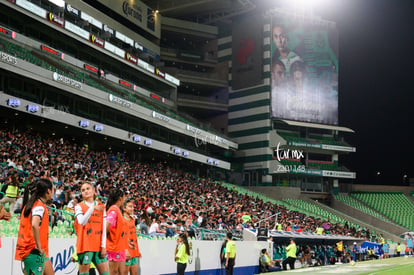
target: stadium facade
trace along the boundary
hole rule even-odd
[[[167,159],[190,166],[194,163],[216,176],[237,184],[294,186],[310,192],[337,192],[340,182],[349,182],[356,177],[355,173],[340,165],[340,155],[355,152],[355,148],[344,141],[340,134],[353,130],[338,125],[338,50],[336,24],[314,17],[300,16],[280,10],[257,12],[252,1],[214,1],[210,3],[175,1],[170,3],[155,1],[55,1],[0,0],[0,63],[2,120],[46,129],[52,132],[59,129],[80,137],[90,148],[111,142],[141,157]],[[295,68],[303,79],[295,79]],[[274,39],[285,40],[283,46]],[[283,34],[275,39],[276,32]]]
[[[244,17],[234,22],[232,36],[225,37],[227,47],[221,51],[221,57],[229,62],[229,78],[230,82],[229,101],[229,136],[239,143],[239,149],[236,153],[236,161],[243,164],[244,182],[250,185],[275,185],[300,187],[302,191],[313,192],[338,192],[339,181],[348,182],[356,177],[355,173],[339,165],[339,155],[357,151],[356,148],[346,143],[340,135],[344,132],[354,132],[349,128],[338,126],[338,73],[337,34],[335,24],[312,16],[300,16],[295,13],[275,9],[266,12],[264,17],[260,16],[253,19]],[[276,45],[283,39],[282,45]]]
[[[18,126],[37,127],[45,129],[52,134],[59,128],[73,135],[84,135],[81,139],[91,148],[111,138],[115,139],[121,147],[132,146],[131,150],[156,159],[171,157],[189,163],[196,162],[207,167],[229,170],[231,165],[226,155],[227,151],[237,149],[237,144],[195,119],[181,114],[177,110],[176,97],[180,80],[156,66],[160,56],[160,48],[159,44],[161,16],[144,4],[139,2],[132,6],[121,4],[121,10],[104,1],[95,1],[96,7],[80,1],[1,1],[1,90],[3,123],[14,122]]]

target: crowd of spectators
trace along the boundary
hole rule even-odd
[[[164,163],[144,163],[129,159],[127,153],[100,152],[89,150],[87,146],[75,143],[71,140],[49,136],[45,137],[33,132],[21,132],[17,130],[0,130],[0,162],[4,164],[0,177],[0,183],[6,183],[16,176],[21,187],[40,177],[49,177],[54,182],[56,190],[52,202],[57,208],[72,211],[80,198],[80,184],[84,181],[89,181],[95,184],[99,197],[104,200],[109,191],[114,188],[122,189],[135,202],[139,227],[143,234],[169,236],[199,227],[208,229],[239,230],[246,228],[256,228],[260,225],[256,222],[280,212],[277,225],[273,218],[266,221],[266,226],[280,230],[301,232],[317,232],[317,228],[322,228],[322,233],[327,233],[357,237],[370,238],[370,231],[362,228],[356,228],[312,217],[296,211],[290,211],[285,207],[241,194],[217,184],[210,178],[196,176],[181,170],[175,170]],[[56,211],[55,220],[62,219]]]

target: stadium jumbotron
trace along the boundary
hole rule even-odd
[[[285,1],[233,0],[196,1],[180,0],[163,1],[75,0],[0,0],[0,248],[1,274],[143,274],[254,274],[286,270],[290,273],[405,274],[413,268],[414,206],[414,186],[387,186],[355,184],[357,173],[344,165],[343,159],[352,158],[358,150],[345,138],[357,134],[350,126],[340,124],[338,29],[335,22],[316,16],[314,11],[287,5]]]

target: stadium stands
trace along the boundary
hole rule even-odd
[[[414,229],[414,205],[403,193],[399,192],[352,192],[351,195],[355,198],[365,203],[371,207],[397,223],[398,224],[411,230],[412,232]]]
[[[288,142],[309,143],[325,144],[329,145],[348,146],[350,146],[344,142],[336,140],[333,136],[322,135],[314,134],[309,134],[309,137],[305,138],[306,137],[300,137],[300,134],[297,132],[291,132],[278,130],[277,133],[282,137]]]
[[[309,139],[311,141],[315,141],[322,144],[334,145],[343,146],[348,146],[345,143],[337,140],[333,137],[332,136],[320,135],[314,134],[310,134]]]
[[[161,106],[152,102],[144,97],[140,96],[136,93],[133,93],[129,90],[125,90],[120,86],[113,83],[97,77],[63,62],[57,62],[55,58],[49,58],[34,49],[29,49],[16,43],[13,43],[0,37],[0,50],[36,65],[45,69],[65,76],[100,90],[120,97],[144,107],[170,117],[197,127],[205,128],[203,123],[194,119],[181,115],[177,112],[164,106]],[[216,130],[210,127],[205,130],[219,134]]]
[[[307,167],[311,169],[330,170],[336,171],[340,171],[343,170],[339,167],[338,166],[336,161],[331,162],[323,161],[308,160],[307,163]]]
[[[346,194],[342,194],[334,196],[336,199],[348,205],[361,211],[385,221],[393,223],[392,222],[392,221],[376,211],[364,204],[360,201]]]
[[[281,136],[287,141],[304,142],[308,142],[306,138],[301,138],[299,134],[300,133],[295,132],[277,131],[277,133]]]
[[[50,176],[57,186],[64,185],[67,191],[56,195],[54,199],[59,209],[66,206],[69,200],[79,196],[79,187],[82,179],[87,179],[96,182],[100,195],[104,196],[112,187],[121,188],[134,198],[139,212],[144,211],[149,213],[155,218],[161,215],[167,218],[172,225],[177,220],[183,220],[188,228],[196,230],[200,228],[208,230],[203,232],[208,238],[216,239],[223,230],[241,230],[246,227],[255,228],[257,222],[276,213],[280,213],[278,220],[283,226],[283,230],[292,230],[292,224],[306,232],[314,232],[318,223],[345,222],[334,216],[299,202],[273,200],[265,196],[247,190],[239,186],[221,183],[214,183],[210,178],[198,178],[191,174],[169,168],[160,163],[145,163],[129,160],[127,156],[120,153],[115,154],[89,151],[84,147],[67,140],[51,137],[43,137],[35,133],[27,133],[23,134],[18,131],[2,130],[0,134],[2,158],[0,162],[5,162],[10,165],[19,166],[35,178],[43,176]],[[62,224],[70,225],[72,218],[70,214],[60,210],[54,216],[56,225],[51,234],[58,236],[72,234],[70,230],[62,229]],[[348,234],[341,225],[332,224],[331,233],[340,234]],[[276,227],[273,219],[268,223],[271,228]],[[7,234],[15,234],[12,230],[6,230]],[[354,230],[355,236],[360,233]],[[2,225],[9,228],[7,223]],[[248,218],[244,220],[245,214]]]
[[[285,199],[284,201],[292,205],[294,205],[298,208],[314,214],[315,216],[324,218],[334,223],[338,223],[342,225],[343,226],[347,223],[351,226],[356,228],[357,230],[360,229],[360,226],[346,221],[346,220],[338,216],[333,213],[321,208],[316,205],[306,201],[302,200],[289,199]],[[345,232],[344,236],[345,235],[349,232]]]
[[[219,183],[229,189],[241,194],[255,198],[258,198],[263,201],[272,203],[283,207],[290,212],[295,213],[288,219],[284,219],[284,214],[280,215],[281,219],[280,220],[283,224],[283,230],[285,230],[288,224],[297,224],[299,229],[301,223],[296,217],[301,217],[305,220],[310,218],[311,224],[304,223],[303,231],[308,232],[314,232],[319,225],[326,224],[326,227],[330,229],[325,232],[329,233],[341,235],[365,236],[369,239],[370,238],[369,233],[366,229],[356,224],[349,222],[342,218],[317,206],[317,205],[301,200],[285,199],[281,201],[272,199],[266,196],[244,188],[240,186],[237,186],[225,183]]]

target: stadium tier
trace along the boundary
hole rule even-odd
[[[176,119],[185,123],[193,124],[199,126],[204,124],[199,121],[189,120],[181,116],[173,111],[172,109],[168,109],[166,105],[162,106],[154,103],[135,93],[131,93],[129,90],[123,89],[111,82],[97,77],[96,74],[92,76],[91,74],[64,63],[63,61],[59,61],[54,58],[46,56],[38,50],[33,49],[31,50],[1,38],[0,39],[0,50],[27,61],[50,71],[55,72],[100,90],[120,97],[152,110],[162,113],[162,114]],[[207,130],[217,132],[211,128],[207,128]],[[36,97],[35,102],[39,100]]]
[[[307,139],[305,138],[301,138],[299,133],[295,132],[289,132],[281,131],[277,131],[277,133],[281,136],[287,141],[305,142],[307,142]]]
[[[381,213],[398,224],[402,226],[407,228],[412,231],[414,230],[414,205],[403,193],[399,192],[352,192],[351,195],[355,198],[365,203],[377,211]]]
[[[356,224],[346,221],[344,218],[340,217],[333,213],[321,208],[314,204],[303,200],[291,199],[285,199],[284,201],[290,204],[295,206],[300,209],[302,209],[318,217],[321,217],[334,223],[338,223],[344,226],[346,222],[349,226],[354,227],[358,230],[360,229],[360,226]]]
[[[333,136],[321,135],[310,134],[309,136],[309,140],[324,144],[334,145],[343,146],[350,146],[346,143],[341,141],[336,140]]]
[[[308,160],[307,163],[307,167],[313,169],[330,170],[337,171],[341,171],[343,170],[339,167],[338,166],[336,161],[328,162],[329,161],[324,161]]]
[[[295,166],[297,165],[301,165],[301,164],[300,160],[292,159],[281,159],[280,163],[284,165],[291,165]]]
[[[296,132],[284,131],[279,130],[276,132],[288,142],[305,143],[325,144],[330,145],[344,146],[348,146],[350,145],[345,142],[344,142],[337,140],[332,136],[324,135],[319,135],[310,133],[307,137],[302,137],[301,138],[300,133]]]
[[[269,202],[275,205],[281,206],[286,209],[300,215],[301,219],[307,220],[306,216],[312,220],[313,222],[311,227],[306,226],[304,232],[315,232],[317,227],[325,223],[330,224],[325,231],[327,233],[343,235],[365,236],[367,230],[364,227],[349,221],[311,203],[303,200],[288,199],[278,200],[273,199],[267,196],[245,188],[222,182],[220,184],[224,186],[228,189],[253,198],[257,198],[265,202]],[[301,230],[303,229],[298,220],[292,219],[288,221],[283,218],[283,212],[278,217],[278,222],[282,221],[283,225],[282,227],[284,231],[287,225],[293,221],[292,225],[296,223]],[[374,232],[374,238],[380,235]],[[345,224],[347,224],[348,228],[344,229]],[[372,236],[366,236],[369,238]]]
[[[343,202],[348,205],[361,211],[378,218],[391,223],[394,222],[387,218],[383,215],[369,207],[365,204],[351,196],[346,194],[338,194],[340,195],[335,195],[335,198],[340,201]]]
[[[262,248],[274,248],[274,259],[286,259],[288,238],[297,238],[297,255],[304,263],[312,250],[325,257],[324,262],[335,258],[335,244],[378,240],[378,228],[309,200],[317,197],[327,201],[342,188],[349,190],[357,174],[342,166],[342,156],[357,151],[343,140],[342,133],[354,133],[352,129],[338,125],[338,36],[336,23],[280,7],[268,8],[259,1],[247,0],[194,1],[110,0],[0,0],[0,196],[6,197],[5,209],[13,213],[9,222],[0,219],[0,237],[5,239],[0,250],[0,258],[9,257],[6,270],[20,270],[8,253],[15,248],[23,202],[22,192],[31,190],[33,183],[45,178],[53,183],[53,198],[45,202],[50,215],[51,261],[55,272],[60,275],[78,271],[77,264],[70,261],[75,245],[74,223],[85,217],[76,206],[82,199],[91,203],[112,201],[109,194],[119,190],[134,204],[135,229],[143,247],[143,256],[139,263],[142,275],[173,274],[176,262],[165,255],[176,248],[177,235],[187,234],[192,242],[187,271],[214,274],[222,271],[217,257],[211,257],[212,251],[222,252],[221,243],[229,231],[237,242],[238,265],[234,274],[249,275],[258,273],[257,258]],[[382,204],[376,208],[365,202],[391,219],[413,229],[413,215],[399,216],[392,210],[387,214]],[[274,237],[273,242],[250,242],[242,240],[257,240],[264,231]],[[81,188],[85,182],[97,190],[94,196]],[[361,210],[369,211],[347,196],[346,202]],[[96,222],[101,215],[91,215],[84,222]],[[412,212],[407,203],[400,198],[394,200]],[[112,224],[112,213],[108,210],[107,222]],[[262,187],[270,192],[254,192]],[[267,194],[281,191],[274,198]],[[338,257],[338,261],[349,261],[344,257]]]
[[[312,160],[308,160],[307,163],[306,168],[312,169],[327,170],[338,171],[342,171],[342,168],[338,167],[337,162],[333,161],[334,162],[322,161]],[[301,161],[297,159],[281,159],[280,162],[283,165],[296,167],[302,165]]]
[[[211,229],[233,229],[241,230],[246,227],[253,227],[255,222],[281,211],[279,222],[283,221],[283,228],[286,229],[290,223],[298,223],[295,217],[300,216],[309,221],[307,225],[298,224],[298,228],[308,231],[315,231],[316,225],[313,216],[328,219],[335,223],[344,221],[326,214],[323,210],[307,209],[303,203],[289,201],[277,201],[235,185],[214,183],[209,179],[198,178],[189,173],[181,171],[173,171],[159,163],[153,164],[130,161],[124,156],[117,153],[116,158],[104,152],[87,151],[85,147],[78,146],[70,141],[58,138],[42,137],[36,134],[27,133],[23,135],[18,132],[1,131],[2,152],[10,152],[7,156],[3,156],[3,161],[37,177],[46,172],[50,174],[57,186],[64,186],[70,193],[65,197],[55,198],[55,203],[62,209],[67,209],[66,203],[71,199],[79,195],[79,180],[71,181],[74,175],[80,174],[96,182],[102,190],[107,190],[111,186],[106,183],[112,178],[105,170],[95,168],[97,163],[101,163],[108,160],[115,171],[126,173],[121,181],[116,184],[124,190],[132,193],[139,211],[146,207],[153,207],[151,213],[167,214],[173,222],[185,214],[189,227]],[[63,221],[71,222],[73,218],[68,213],[57,210],[56,217],[61,217]],[[58,229],[53,229],[52,234],[66,234],[71,232],[58,228],[63,224],[56,222]],[[32,153],[41,151],[50,147],[51,153],[43,153],[37,156]],[[186,194],[180,194],[183,181],[187,186]],[[206,220],[197,221],[197,217],[204,212]],[[82,170],[78,170],[82,158],[88,159],[87,163],[82,161]],[[340,228],[335,229],[335,234],[345,234]],[[184,207],[185,200],[191,203],[189,208]],[[199,232],[199,236],[203,234],[207,236],[212,232]],[[64,174],[59,176],[58,169],[63,169]],[[61,165],[55,160],[62,160],[66,165]],[[74,152],[74,156],[67,156],[68,151]],[[275,227],[274,219],[269,226]],[[151,187],[147,184],[149,179],[152,183]],[[150,171],[151,177],[144,176]],[[34,166],[41,170],[33,171]],[[248,215],[247,222],[243,215]],[[4,232],[15,233],[9,230]],[[214,204],[220,201],[220,205]],[[212,234],[221,233],[218,231]]]

